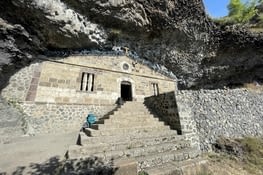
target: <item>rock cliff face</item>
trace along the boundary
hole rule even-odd
[[[204,72],[202,79],[208,81],[199,81],[197,87],[201,87],[200,86],[213,88],[218,87],[228,86],[232,87],[238,86],[242,86],[243,83],[248,83],[252,82],[263,83],[263,62],[262,51],[261,47],[263,43],[263,38],[262,34],[249,32],[245,29],[237,26],[227,26],[225,27],[217,28],[214,32],[213,36],[219,43],[218,47],[214,51],[214,55],[210,57],[206,57],[202,60],[202,64]]]
[[[38,60],[39,56],[50,50],[74,50],[87,49],[91,50],[98,49],[102,51],[109,50],[114,46],[124,46],[138,53],[140,57],[164,65],[175,73],[182,80],[179,87],[190,88],[214,88],[251,81],[262,81],[263,60],[260,48],[263,41],[262,35],[254,35],[241,29],[233,28],[221,28],[215,25],[205,14],[202,0],[167,0],[163,1],[153,0],[50,0],[6,0],[0,2],[0,76],[1,80],[0,87],[4,86],[11,74],[34,60]]]

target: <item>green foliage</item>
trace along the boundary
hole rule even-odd
[[[233,19],[227,16],[225,17],[220,18],[216,19],[212,19],[215,20],[213,21],[222,25],[231,25],[236,23]]]
[[[8,98],[7,103],[12,106],[17,107],[18,103],[19,102],[15,99],[9,99]]]
[[[137,174],[140,175],[148,175],[148,173],[144,171],[141,171]]]
[[[263,3],[263,0],[249,0],[245,3],[242,2],[242,0],[230,0],[230,1],[228,5],[228,9],[229,11],[228,16],[213,20],[216,22],[225,25],[240,24],[244,24],[250,22],[252,18],[258,15],[260,16],[260,13],[259,15],[256,6],[262,3]]]
[[[262,28],[263,26],[263,14],[259,14],[258,16],[259,22],[258,20],[257,26]]]
[[[242,5],[241,0],[231,0],[227,7],[229,11],[229,15],[227,16],[237,17],[241,16],[243,8],[243,3]]]
[[[255,16],[257,12],[256,7],[257,4],[263,0],[251,0],[245,3],[242,3],[241,0],[230,0],[230,2],[228,6],[229,13],[228,17],[235,23],[244,23],[248,22],[251,18]]]

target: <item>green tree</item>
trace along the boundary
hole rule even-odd
[[[249,21],[253,16],[255,16],[257,12],[256,7],[256,6],[258,3],[262,3],[263,0],[249,0],[245,3],[242,3],[241,0],[230,0],[230,2],[228,6],[229,14],[228,16],[233,22],[238,23],[245,23]]]
[[[241,1],[239,0],[230,0],[230,2],[227,7],[229,11],[229,12],[228,16],[237,17],[241,16],[243,8],[243,5]]]

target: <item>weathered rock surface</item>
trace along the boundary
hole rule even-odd
[[[204,87],[211,87],[209,88],[228,86],[239,86],[244,84],[242,83],[257,82],[262,83],[263,69],[263,62],[262,51],[261,47],[263,43],[263,35],[258,33],[252,33],[243,28],[239,26],[225,26],[215,30],[213,35],[219,43],[218,47],[215,51],[214,55],[210,57],[207,57],[202,60],[202,64],[204,73],[201,79],[205,81],[199,81],[197,87],[203,86]]]
[[[91,49],[109,50],[115,45],[128,47],[132,50],[137,52],[141,57],[164,65],[175,73],[182,80],[181,87],[196,88],[203,86],[210,88],[219,87],[230,84],[236,84],[254,80],[262,81],[262,54],[260,48],[263,40],[262,35],[258,36],[237,28],[221,28],[215,25],[205,14],[202,0],[178,0],[174,1],[168,0],[163,1],[151,0],[109,0],[105,1],[69,0],[42,1],[38,0],[6,0],[0,2],[0,55],[1,81],[0,86],[4,86],[8,79],[9,75],[34,60],[41,54],[48,50]]]
[[[0,143],[7,143],[11,141],[14,137],[18,137],[26,133],[27,131],[27,125],[25,121],[25,116],[23,116],[19,110],[8,104],[0,97],[0,114],[1,118],[0,125]]]

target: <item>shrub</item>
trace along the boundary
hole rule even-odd
[[[256,7],[257,2],[258,4],[258,0],[253,0],[249,1],[246,3],[242,3],[241,0],[230,0],[230,2],[228,6],[229,13],[228,17],[232,19],[235,23],[245,23],[247,22],[255,16],[257,12]]]

